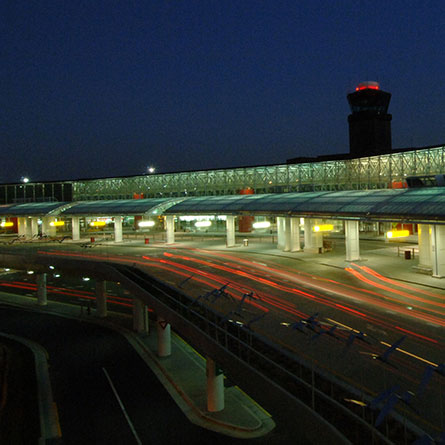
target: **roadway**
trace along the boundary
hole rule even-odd
[[[201,299],[201,303],[210,305],[239,323],[250,323],[254,330],[338,377],[372,396],[385,389],[398,385],[400,396],[406,391],[418,392],[418,396],[409,404],[399,404],[397,410],[433,435],[444,429],[445,378],[435,372],[425,388],[419,387],[426,365],[430,362],[433,366],[444,362],[445,294],[441,280],[413,273],[408,262],[396,255],[394,246],[383,243],[361,241],[362,256],[368,260],[350,264],[344,262],[341,250],[321,255],[303,253],[285,254],[269,246],[257,244],[247,248],[227,249],[217,243],[180,243],[169,247],[162,243],[146,246],[136,242],[119,246],[107,244],[84,250],[77,245],[39,245],[38,248],[54,255],[67,255],[117,261],[138,266],[196,297],[225,284],[231,298]],[[406,334],[401,345],[390,357],[389,364],[372,358],[383,354],[387,347]],[[320,325],[305,325],[301,330],[298,322],[315,314]],[[351,335],[363,332],[365,342]],[[240,304],[243,295],[252,293],[253,298],[248,297]],[[330,329],[333,335],[326,335]]]
[[[189,421],[147,365],[123,336],[105,327],[63,317],[0,306],[0,322],[3,332],[28,338],[42,345],[48,352],[53,395],[57,406],[63,443],[70,444],[88,443],[101,444],[168,444],[192,441],[197,444],[225,444],[240,443],[242,439],[236,439],[207,430],[195,425]],[[266,438],[248,439],[248,443],[269,443],[280,432],[274,432]]]

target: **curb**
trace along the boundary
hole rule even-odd
[[[40,428],[41,436],[39,439],[39,444],[44,444],[49,440],[61,439],[61,434],[56,405],[53,400],[51,384],[48,369],[47,359],[48,355],[47,351],[40,345],[28,339],[10,334],[0,333],[0,336],[21,343],[31,350],[35,359],[35,371],[36,375],[40,423]]]
[[[232,424],[212,417],[197,407],[193,401],[180,387],[162,365],[153,353],[136,334],[126,328],[106,319],[82,318],[78,316],[58,312],[47,306],[34,307],[30,306],[23,306],[19,303],[4,302],[3,304],[26,310],[43,313],[99,325],[114,330],[126,338],[129,343],[154,373],[164,387],[188,419],[193,423],[206,429],[236,438],[245,439],[261,437],[268,433],[276,426],[272,418],[265,415],[260,419],[257,415],[258,427],[250,428]],[[37,351],[44,360],[43,366],[46,370],[46,377],[47,381],[39,394],[39,405],[41,397],[44,401],[51,400],[51,406],[46,406],[47,413],[50,409],[55,413],[52,419],[51,433],[56,428],[55,434],[46,437],[56,439],[61,437],[60,427],[58,421],[55,405],[52,401],[52,395],[46,359],[47,353],[41,345],[35,344]],[[33,341],[24,340],[33,345]],[[49,392],[43,394],[44,389]],[[36,359],[36,370],[37,368],[37,357]]]

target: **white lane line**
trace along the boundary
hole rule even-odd
[[[125,417],[135,438],[138,445],[142,445],[142,443],[131,421],[121,400],[108,373],[105,368],[102,368],[116,398]]]

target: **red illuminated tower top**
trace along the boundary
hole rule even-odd
[[[391,122],[392,116],[387,113],[391,97],[390,93],[380,90],[379,84],[373,81],[361,82],[357,87],[355,92],[348,94],[347,99],[350,105],[351,113],[348,117],[349,126],[350,148],[350,153],[359,157],[386,153],[390,152],[392,148],[391,139]]]

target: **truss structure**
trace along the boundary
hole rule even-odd
[[[77,181],[73,183],[73,199],[78,200],[131,198],[136,194],[141,194],[145,197],[166,197],[220,195],[237,194],[242,190],[252,188],[257,193],[279,193],[318,190],[345,190],[389,188],[395,182],[400,182],[407,176],[418,175],[439,174],[445,172],[445,146],[436,147],[362,158],[308,163],[250,167],[227,169],[198,171],[116,178]]]
[[[428,175],[445,173],[445,146],[427,148],[362,158],[304,163],[184,172],[73,181],[64,181],[57,183],[12,184],[0,185],[0,203],[18,202],[22,198],[29,201],[44,200],[66,200],[70,201],[116,199],[130,199],[136,196],[145,198],[220,195],[238,194],[241,190],[252,188],[257,193],[278,193],[319,190],[332,191],[336,190],[375,189],[392,187],[392,183],[402,181],[406,176],[419,175]],[[55,190],[63,191],[55,194]]]

